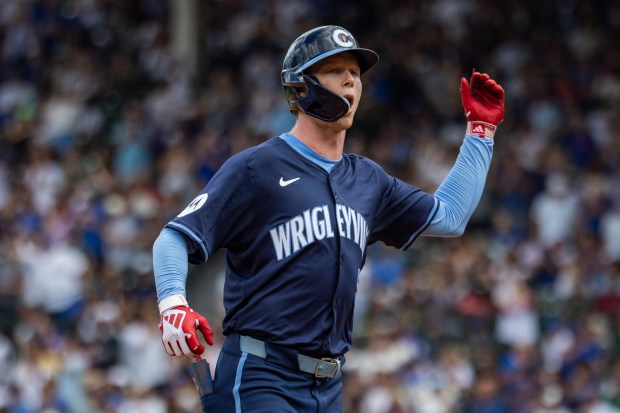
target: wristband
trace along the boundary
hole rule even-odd
[[[184,296],[179,294],[175,294],[162,299],[158,305],[159,310],[161,315],[165,310],[175,307],[180,306],[188,306],[188,302]]]
[[[467,124],[466,135],[472,135],[477,136],[483,138],[493,139],[497,126],[486,122],[478,121],[469,121]]]

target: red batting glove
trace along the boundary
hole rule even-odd
[[[493,138],[497,126],[504,118],[504,89],[485,73],[481,73],[474,71],[469,82],[465,78],[461,78],[461,86],[460,88],[462,103],[468,123],[466,133],[488,138]]]
[[[213,345],[213,333],[205,317],[196,312],[187,306],[178,306],[162,311],[159,326],[162,336],[162,342],[168,354],[172,356],[185,356],[194,359],[202,354],[205,348],[200,342],[196,333],[197,328],[202,333],[209,345]]]

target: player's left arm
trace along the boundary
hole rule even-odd
[[[185,297],[185,286],[188,269],[188,248],[183,234],[166,226],[160,233],[153,246],[153,266],[160,313],[159,327],[162,335],[162,344],[169,355],[180,357],[184,356],[194,359],[204,353],[204,348],[199,339],[197,334],[199,330],[209,345],[213,345],[213,333],[206,318],[197,312],[190,308]]]
[[[455,163],[451,170],[437,190],[434,195],[437,203],[437,212],[423,234],[427,236],[458,236],[462,234],[482,195],[493,152],[494,136],[497,126],[504,118],[504,89],[486,74],[474,71],[469,82],[465,78],[461,78],[461,96],[465,114],[468,120],[465,138]]]

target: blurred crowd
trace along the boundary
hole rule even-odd
[[[337,24],[348,28],[362,45],[380,53],[380,63],[365,75],[363,99],[345,149],[377,160],[389,173],[433,193],[453,163],[466,128],[458,88],[460,78],[475,69],[491,74],[506,89],[506,118],[497,131],[494,157],[483,198],[463,237],[452,239],[421,238],[405,253],[372,244],[361,276],[356,308],[354,348],[346,357],[344,413],[620,413],[620,46],[620,3],[612,0],[431,0],[427,1],[215,0],[199,2],[199,61],[195,68],[181,63],[171,40],[173,0],[5,0],[0,3],[0,399],[0,413],[153,413],[198,411],[198,395],[186,371],[189,361],[168,357],[161,346],[151,259],[151,245],[162,227],[195,196],[229,155],[288,130],[293,122],[280,89],[279,74],[285,50],[297,35],[320,24]],[[188,296],[216,330],[216,345],[206,353],[213,366],[220,344],[222,261],[216,256],[204,266],[190,268]]]

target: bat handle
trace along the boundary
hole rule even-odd
[[[205,359],[199,357],[193,362],[192,362],[189,368],[192,378],[200,396],[202,412],[207,413],[206,406],[206,397],[214,391],[214,384],[209,364]]]

